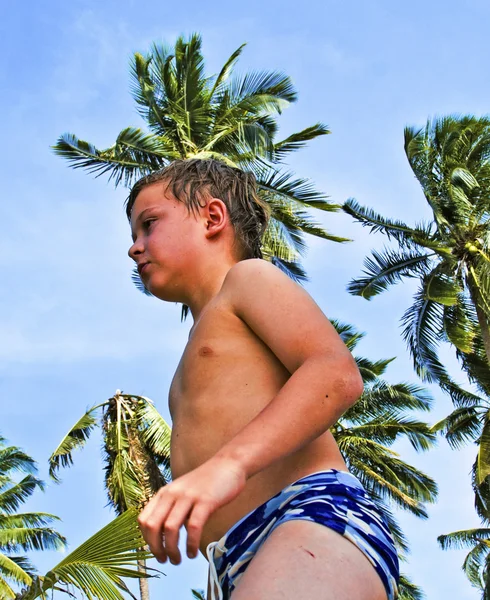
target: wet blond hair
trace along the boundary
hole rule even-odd
[[[167,183],[175,199],[185,204],[194,214],[205,205],[206,199],[212,197],[221,199],[226,206],[230,220],[235,232],[235,241],[239,249],[240,259],[262,258],[261,242],[270,217],[270,206],[258,196],[256,179],[253,173],[244,171],[213,159],[189,159],[174,161],[164,168],[143,177],[136,182],[132,188],[126,203],[126,213],[129,220],[137,196],[145,187],[161,181]]]

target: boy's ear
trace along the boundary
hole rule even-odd
[[[203,208],[207,237],[212,237],[223,230],[226,226],[229,218],[226,206],[222,200],[218,198],[210,198],[206,203],[204,210]]]

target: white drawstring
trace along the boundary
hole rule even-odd
[[[219,542],[211,542],[207,547],[206,552],[209,564],[210,580],[211,596],[211,600],[223,600],[223,595],[221,587],[219,581],[214,560],[214,549],[218,546]],[[216,598],[215,587],[218,592],[218,598]],[[220,550],[225,551],[221,547]]]

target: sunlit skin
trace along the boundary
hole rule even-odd
[[[194,322],[185,349],[169,390],[169,405],[172,418],[171,462],[173,481],[158,492],[140,513],[139,524],[144,537],[158,561],[182,562],[178,547],[179,529],[184,525],[187,531],[187,556],[195,557],[199,549],[204,553],[208,544],[221,538],[239,519],[292,482],[308,474],[330,468],[348,470],[329,429],[362,394],[362,381],[354,359],[326,317],[305,290],[268,262],[258,259],[242,260],[225,204],[218,198],[207,198],[198,214],[189,213],[185,205],[175,199],[162,181],[144,187],[137,197],[130,217],[133,242],[128,255],[142,268],[140,276],[151,293],[165,301],[185,303],[190,309]],[[260,569],[275,568],[305,534],[318,553],[326,552],[331,565],[349,563],[368,569],[359,581],[360,598],[378,600],[386,597],[377,575],[361,552],[343,537],[320,525],[299,521],[279,526],[247,569],[260,578]],[[300,563],[303,576],[325,588],[325,569]],[[247,586],[240,583],[232,598],[246,598]],[[277,598],[293,598],[287,591],[279,590]],[[282,529],[280,545],[275,542]],[[311,592],[306,585],[304,599]],[[267,546],[275,549],[268,555]]]

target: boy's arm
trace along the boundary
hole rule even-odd
[[[270,263],[260,260],[249,260],[237,264],[229,274],[233,306],[236,313],[272,351],[292,375],[275,397],[260,414],[219,451],[215,457],[234,461],[244,472],[247,478],[266,468],[278,459],[294,452],[328,430],[362,394],[363,383],[354,359],[333,326],[306,291]]]
[[[228,273],[223,288],[235,312],[271,350],[291,374],[287,382],[267,406],[211,459],[193,471],[179,478],[159,492],[140,515],[140,527],[155,556],[165,562],[167,554],[174,563],[181,562],[177,545],[179,528],[187,521],[187,551],[190,557],[197,552],[203,526],[211,513],[232,500],[242,491],[248,478],[266,468],[277,460],[296,451],[329,429],[362,393],[362,380],[353,357],[332,325],[306,291],[292,281],[278,269],[266,261],[253,259],[238,263]],[[162,532],[165,532],[165,549],[162,544]]]

